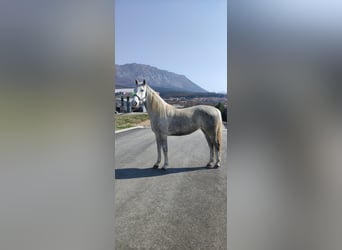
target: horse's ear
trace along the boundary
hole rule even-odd
[[[146,83],[144,78],[143,83],[144,86]]]
[[[138,85],[138,81],[136,80],[135,79],[136,85]]]

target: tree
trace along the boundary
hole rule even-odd
[[[227,121],[227,108],[225,108],[223,104],[220,102],[216,105],[215,106],[216,108],[220,110],[222,118],[223,121]]]

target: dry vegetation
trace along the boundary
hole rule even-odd
[[[149,126],[149,118],[148,114],[144,113],[128,113],[130,114],[125,114],[115,115],[115,130],[118,130],[132,127],[137,126]]]

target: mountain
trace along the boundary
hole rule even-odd
[[[208,92],[197,85],[184,76],[164,70],[159,69],[148,65],[132,63],[131,64],[115,65],[116,72],[115,73],[115,84],[116,88],[135,88],[135,79],[141,80],[145,79],[148,85],[157,91],[162,93],[163,92],[177,91],[180,92],[192,92],[203,93]]]

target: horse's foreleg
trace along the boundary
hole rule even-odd
[[[168,152],[167,137],[166,135],[162,135],[161,138],[161,145],[163,149],[164,157],[164,164],[162,168],[165,171],[168,166]]]
[[[157,150],[157,154],[158,154],[156,163],[154,164],[153,168],[158,168],[161,161],[161,142],[160,138],[156,133],[156,138]]]

